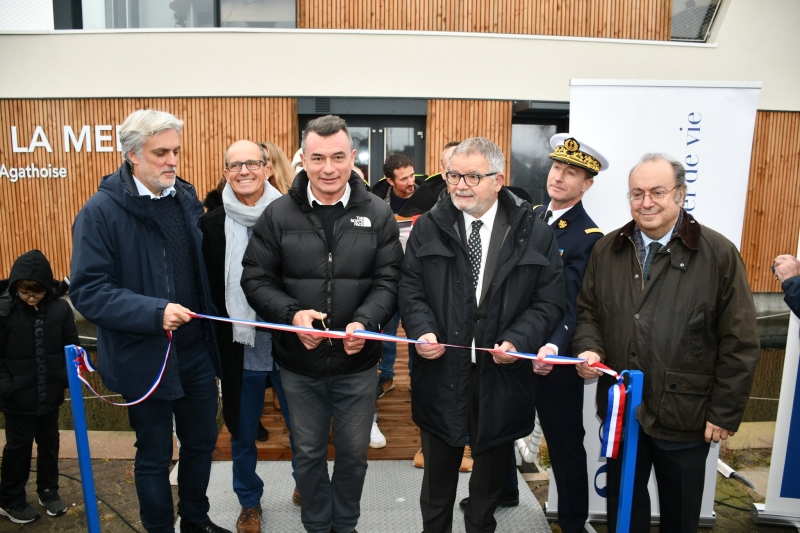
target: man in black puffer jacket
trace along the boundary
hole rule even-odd
[[[40,250],[31,250],[18,258],[13,265],[8,281],[0,283],[9,290],[0,297],[0,409],[5,415],[6,442],[0,474],[0,513],[16,523],[27,523],[39,517],[39,513],[26,502],[25,487],[29,476],[34,438],[37,443],[37,490],[40,502],[51,516],[63,515],[67,504],[58,496],[58,465],[59,443],[58,420],[59,408],[64,401],[64,390],[67,385],[64,346],[78,343],[77,329],[70,304],[59,298],[67,285],[54,282],[50,264]]]
[[[243,260],[242,286],[251,308],[268,321],[351,332],[358,329],[379,331],[396,311],[397,289],[402,252],[398,228],[388,204],[368,192],[352,168],[355,152],[343,119],[331,115],[310,121],[303,134],[303,167],[288,194],[269,205],[255,227]],[[360,499],[367,466],[367,450],[375,403],[376,367],[381,351],[380,342],[349,339],[328,341],[316,336],[275,332],[273,354],[279,364],[289,408],[297,455],[295,461],[297,484],[302,500],[302,520],[307,532],[349,533],[355,529],[360,513]],[[327,446],[331,417],[336,448],[335,475],[331,482],[327,469]]]

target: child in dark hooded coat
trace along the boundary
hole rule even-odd
[[[30,472],[33,441],[37,442],[37,489],[40,503],[51,517],[63,515],[67,506],[58,493],[58,465],[59,443],[58,416],[67,383],[64,346],[80,342],[71,306],[61,298],[66,291],[66,284],[54,281],[50,263],[39,250],[31,250],[18,258],[12,267],[9,279],[0,282],[0,409],[5,415],[6,442],[0,473],[0,514],[17,523],[31,522],[41,515],[26,502],[25,486]]]

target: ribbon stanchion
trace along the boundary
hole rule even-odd
[[[634,476],[637,456],[638,444],[639,424],[636,418],[636,411],[642,400],[642,392],[644,380],[643,372],[636,370],[624,370],[620,377],[620,381],[628,376],[628,384],[623,393],[628,398],[624,410],[624,442],[622,462],[621,479],[617,520],[617,533],[629,533],[634,485]]]
[[[78,362],[82,348],[73,345],[65,346],[65,354],[75,435],[79,463],[79,467],[87,524],[89,533],[100,533],[99,518],[91,461],[81,382],[78,375]]]

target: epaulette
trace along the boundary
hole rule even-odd
[[[602,230],[599,228],[595,228],[597,227],[593,228],[589,228],[584,230],[586,234],[598,233],[603,234]]]

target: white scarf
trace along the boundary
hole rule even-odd
[[[225,228],[226,247],[225,252],[225,302],[229,316],[253,321],[257,318],[256,313],[249,305],[241,286],[241,279],[243,271],[242,260],[249,241],[247,229],[253,227],[269,203],[281,196],[279,192],[265,180],[264,194],[253,207],[247,206],[239,201],[230,185],[226,184],[222,192],[223,204],[226,213]],[[255,328],[251,326],[244,326],[233,324],[233,341],[253,347],[255,342]]]

